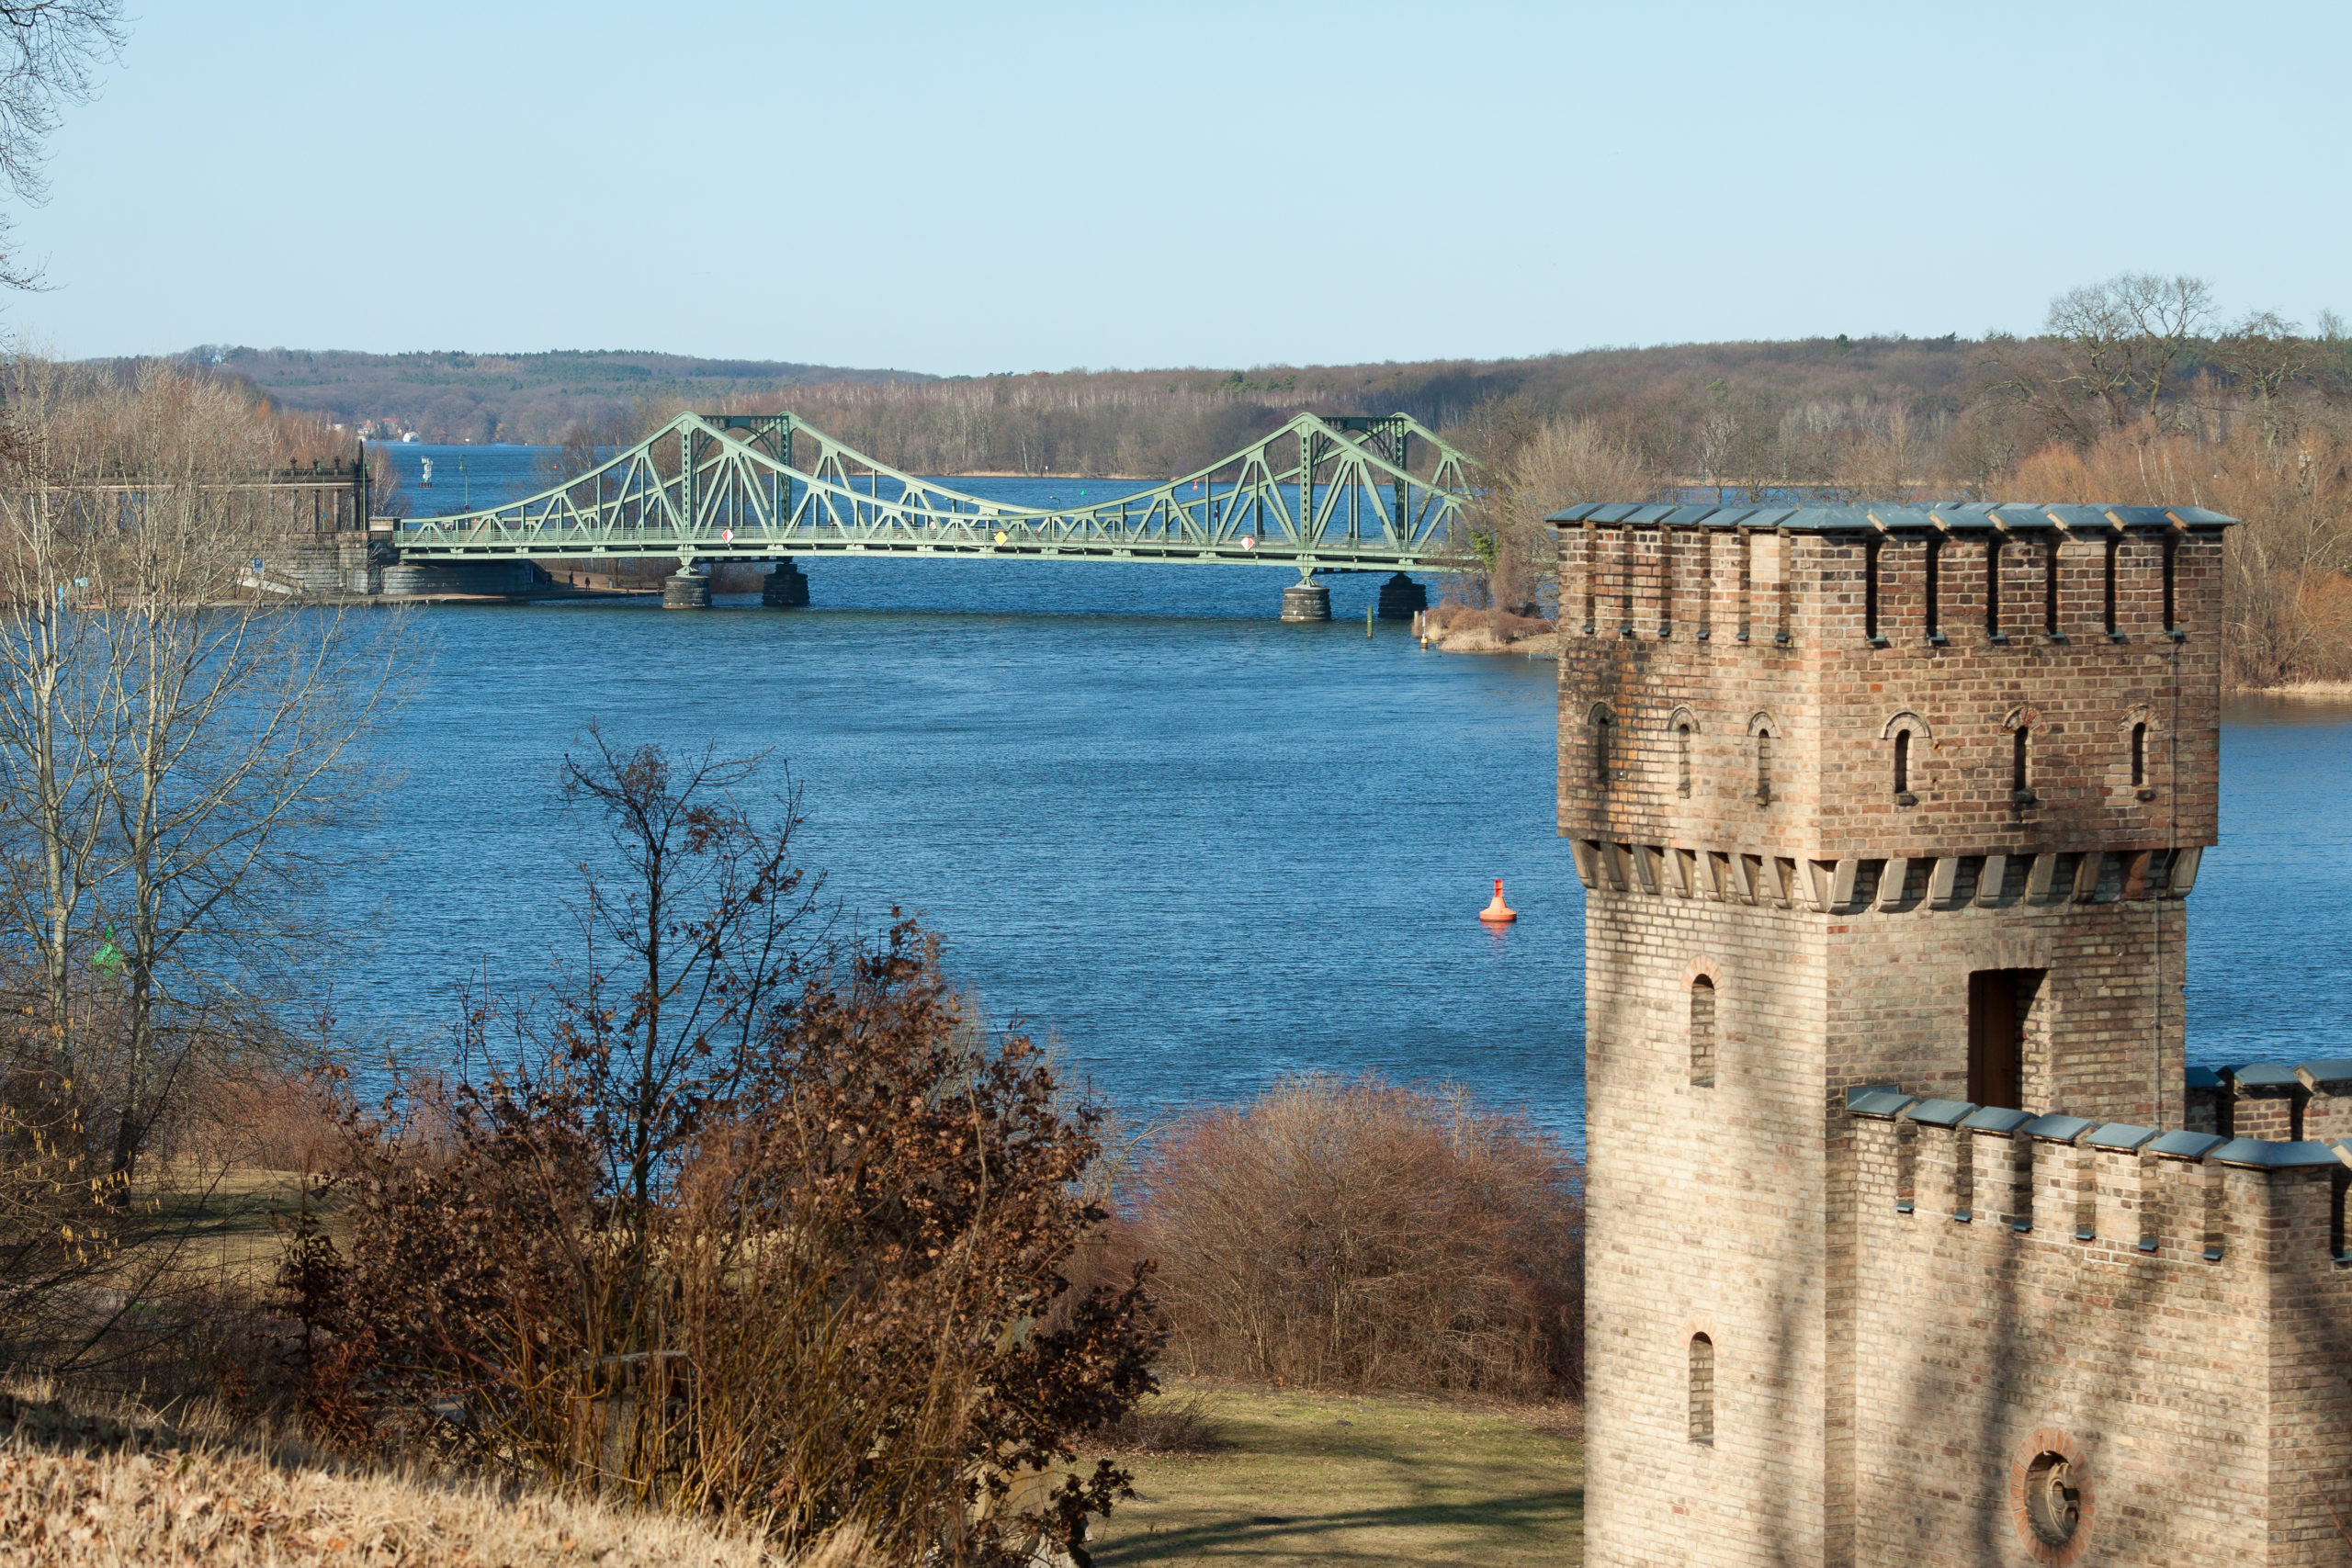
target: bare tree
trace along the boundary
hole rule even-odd
[[[66,107],[88,101],[95,92],[96,69],[115,57],[125,39],[119,0],[23,0],[0,6],[0,179],[17,198],[34,204],[45,198],[47,187],[40,168],[47,140]],[[0,285],[19,288],[39,287],[39,272],[0,256]],[[0,244],[6,241],[8,220],[0,216]]]
[[[74,956],[85,931],[84,915],[105,874],[104,756],[78,743],[100,726],[108,686],[101,620],[83,611],[96,558],[84,521],[97,469],[91,446],[67,428],[68,373],[53,364],[20,359],[9,363],[6,388],[17,481],[0,487],[0,780],[6,783],[7,911],[12,931],[29,951],[41,981],[46,1066],[64,1079],[75,1076]]]
[[[2312,344],[2300,335],[2298,326],[2267,310],[2251,312],[2222,336],[2218,347],[2218,356],[2237,395],[2250,404],[2264,440],[2272,446],[2293,438],[2297,425],[2296,413],[2288,397],[2289,390],[2308,378],[2317,361]]]
[[[1485,567],[1485,585],[1494,606],[1518,615],[1539,615],[1545,590],[1556,578],[1556,546],[1545,518],[1561,508],[1586,502],[1641,502],[1649,498],[1660,483],[1659,476],[1638,450],[1592,419],[1538,421],[1521,406],[1488,411],[1479,441],[1484,486],[1473,513],[1473,541]]]
[[[693,1135],[707,1106],[732,1093],[752,1047],[788,987],[797,987],[822,923],[815,919],[822,875],[811,876],[795,858],[793,838],[801,822],[798,786],[786,778],[769,815],[755,816],[738,793],[758,773],[764,758],[678,757],[654,745],[618,750],[592,724],[583,755],[565,759],[564,797],[603,818],[613,863],[605,871],[582,865],[587,972],[566,996],[558,1026],[558,1042],[589,1100],[598,1145],[613,1164],[603,1179],[645,1213],[662,1166]]]
[[[11,926],[39,958],[51,1034],[50,1067],[73,1074],[113,1169],[127,1179],[188,1064],[199,1052],[235,1052],[273,1035],[272,1012],[297,994],[329,937],[305,913],[339,842],[330,832],[379,787],[361,741],[401,687],[401,620],[296,606],[261,591],[245,562],[262,543],[240,481],[270,461],[272,433],[230,389],[153,366],[131,387],[78,381],[31,361],[8,367],[21,459],[0,490],[0,772],[15,784],[5,846]]]
[[[2203,280],[2181,274],[2168,278],[2150,274],[2125,273],[2101,283],[2074,288],[2052,301],[2044,332],[2062,347],[2066,362],[2060,384],[2105,407],[2111,424],[2120,427],[2136,418],[2155,416],[2187,348],[2211,325],[2212,309],[2210,286]]]
[[[1934,445],[1905,403],[1897,401],[1867,411],[1843,434],[1833,463],[1832,480],[1848,501],[1908,502],[1917,499],[1917,490],[1934,481]]]

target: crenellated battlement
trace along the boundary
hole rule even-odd
[[[1786,508],[1579,506],[1558,513],[1563,630],[1558,824],[1563,836],[1604,842],[1704,844],[1797,861],[2176,849],[2214,841],[2223,532],[2230,519],[2189,508],[1971,505]]]
[[[1849,1091],[1858,1208],[1869,1230],[1883,1231],[1888,1216],[1913,1227],[1948,1221],[2064,1253],[2085,1265],[2109,1266],[2151,1260],[2237,1269],[2330,1271],[2352,1261],[2345,1237],[2344,1196],[2352,1180],[2352,1140],[2270,1140],[2180,1129],[2170,1131],[1915,1097],[1889,1085]]]

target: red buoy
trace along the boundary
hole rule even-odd
[[[1495,879],[1493,901],[1477,916],[1480,921],[1496,924],[1514,923],[1519,916],[1504,902],[1502,879]]]

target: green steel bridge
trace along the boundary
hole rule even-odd
[[[528,498],[459,514],[384,521],[402,565],[571,559],[589,565],[619,557],[674,557],[688,579],[705,563],[839,555],[1292,565],[1305,588],[1317,570],[1453,570],[1475,561],[1462,510],[1470,497],[1466,458],[1408,416],[1298,416],[1252,446],[1191,474],[1089,506],[1040,510],[978,497],[897,470],[832,439],[793,415],[687,414],[595,468]]]

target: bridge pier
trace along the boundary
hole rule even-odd
[[[1385,620],[1410,620],[1414,615],[1429,607],[1426,587],[1400,570],[1382,584],[1379,592],[1377,608],[1378,618]]]
[[[764,607],[778,608],[806,607],[810,604],[808,581],[792,558],[785,558],[778,561],[763,585],[761,603]]]
[[[682,561],[680,570],[663,581],[663,609],[707,609],[711,603],[710,581],[707,575],[695,570],[690,561]]]
[[[1301,581],[1284,590],[1280,618],[1284,622],[1328,622],[1331,619],[1330,598],[1329,588],[1313,581],[1311,570],[1303,570]]]

